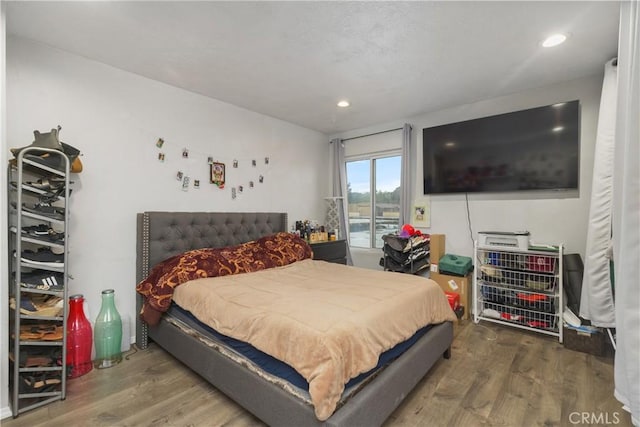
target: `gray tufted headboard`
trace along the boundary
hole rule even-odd
[[[136,284],[147,277],[152,267],[161,261],[185,251],[207,247],[219,247],[232,246],[282,231],[287,231],[288,218],[286,213],[225,212],[146,212],[137,214]],[[140,348],[147,348],[147,326],[138,317],[136,330],[137,336],[137,343]],[[142,304],[142,297],[136,293],[138,314]]]

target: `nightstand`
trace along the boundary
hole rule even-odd
[[[334,241],[329,241],[314,243],[310,245],[313,251],[313,260],[322,260],[333,263],[346,264],[346,240],[336,240]]]

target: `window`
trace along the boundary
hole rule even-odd
[[[393,152],[369,157],[346,161],[347,185],[347,198],[349,217],[349,231],[350,243],[351,247],[372,248],[383,248],[382,235],[396,232],[398,228],[400,205],[401,157],[397,152]]]

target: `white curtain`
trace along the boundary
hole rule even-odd
[[[350,249],[349,241],[348,216],[348,207],[346,199],[347,195],[346,168],[344,157],[344,144],[341,138],[331,140],[333,167],[333,196],[336,201],[339,218],[339,226],[340,238],[346,239],[346,256],[348,265],[353,265]]]
[[[605,72],[601,97],[595,149],[591,201],[589,213],[589,221],[580,307],[580,316],[591,321],[593,325],[602,327],[615,328],[614,302],[610,274],[610,257],[612,222],[613,187],[617,87],[617,68],[611,59],[605,66]]]
[[[409,124],[404,124],[403,129],[402,151],[401,170],[401,188],[400,199],[399,222],[399,229],[406,223],[411,223],[411,209],[410,205],[411,201],[411,141],[412,126]]]
[[[640,6],[637,0],[621,3],[620,36],[618,54],[618,93],[616,133],[614,197],[613,224],[613,246],[616,304],[615,308],[617,347],[614,369],[615,377],[615,395],[631,414],[634,425],[640,425],[640,149]]]

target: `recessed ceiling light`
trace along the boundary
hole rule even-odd
[[[566,41],[567,37],[566,35],[558,33],[550,36],[543,41],[542,44],[543,47],[551,47],[556,46]]]
[[[553,132],[559,132],[563,130],[565,128],[562,126],[557,126],[552,129]]]
[[[337,103],[338,108],[339,107],[346,107],[350,106],[350,105],[349,101],[345,100],[342,100]]]

